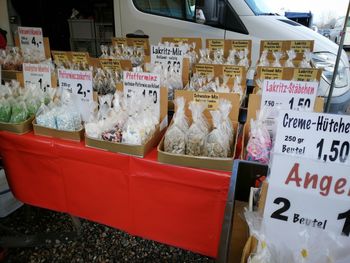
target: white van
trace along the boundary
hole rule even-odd
[[[345,17],[341,17],[337,19],[335,24],[330,33],[330,39],[339,45],[341,37],[341,33],[343,29],[345,20]],[[349,16],[346,23],[346,29],[344,41],[344,49],[349,49],[350,51],[350,18]]]
[[[317,67],[324,67],[324,73],[320,85],[319,95],[326,97],[328,94],[338,47],[335,43],[308,28],[286,18],[272,13],[266,4],[269,0],[114,0],[114,11],[116,36],[124,36],[128,33],[138,31],[150,36],[151,43],[155,44],[164,36],[190,37],[190,36],[206,38],[249,39],[253,40],[253,63],[258,60],[260,40],[283,40],[300,39],[315,40],[315,44],[313,61]],[[350,76],[349,63],[346,53],[343,52],[340,63],[331,105],[331,111],[337,113],[350,113]],[[199,9],[203,11],[205,20],[201,19],[196,20],[196,14]]]

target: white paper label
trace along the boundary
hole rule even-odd
[[[151,48],[151,63],[156,64],[160,64],[169,71],[172,69],[179,73],[182,73],[183,62],[183,58],[187,51],[186,47],[180,46],[179,47],[175,46],[171,47],[157,46],[152,45]]]
[[[92,72],[90,71],[68,70],[58,69],[59,87],[64,89],[68,91],[73,94],[74,103],[81,114],[83,121],[88,121],[92,111],[93,106],[92,101],[93,103],[93,95],[92,76]]]
[[[45,92],[46,92],[48,88],[52,87],[51,80],[51,69],[49,65],[45,64],[35,64],[23,63],[23,67],[24,85],[26,88],[30,85],[34,85],[38,88],[39,88]]]
[[[303,114],[293,111],[281,111],[277,120],[277,127],[276,138],[274,148],[274,152],[292,155],[301,155],[306,157],[331,163],[341,163],[349,165],[350,161],[349,155],[350,153],[350,116],[318,113],[304,112]]]
[[[40,54],[42,58],[45,58],[45,54],[43,37],[42,30],[41,28],[27,27],[18,27],[18,31],[21,49],[24,50],[28,49],[31,50],[36,50]]]
[[[305,158],[295,157],[279,154],[274,154],[272,162],[269,184],[264,214],[264,229],[267,239],[282,242],[293,251],[301,251],[306,242],[301,242],[300,232],[306,229],[313,233],[318,237],[324,234],[334,234],[342,241],[345,247],[350,248],[350,184],[349,167],[345,165],[336,163],[330,164]]]
[[[279,110],[284,109],[288,109],[300,111],[312,111],[314,107],[319,82],[309,82],[290,80],[273,80],[265,79],[263,83],[261,104],[261,108],[267,108],[276,109],[269,111],[268,119],[266,123],[271,136],[274,137],[275,133],[275,124],[276,126],[275,118],[277,117]]]
[[[148,73],[144,72],[134,72],[124,71],[123,73],[124,95],[128,98],[134,95],[146,97],[149,96],[153,98],[153,102],[157,110],[156,114],[159,120],[160,112],[160,78],[159,74]]]

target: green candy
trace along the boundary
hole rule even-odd
[[[11,117],[11,105],[7,100],[4,100],[0,101],[0,122],[9,122],[9,121]]]
[[[20,102],[22,103],[14,104],[12,107],[12,112],[10,122],[13,123],[17,123],[24,122],[28,117],[28,111],[24,103],[25,102]]]

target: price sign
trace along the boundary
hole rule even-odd
[[[124,95],[128,97],[128,98],[136,94],[144,97],[148,96],[153,97],[153,102],[157,110],[157,114],[158,120],[160,115],[160,78],[159,74],[148,73],[144,72],[134,72],[124,71],[123,73]]]
[[[311,111],[313,110],[317,92],[318,82],[289,81],[285,80],[272,80],[264,79],[262,90],[261,109],[266,108],[288,109],[300,111]],[[267,125],[272,137],[274,137],[275,125],[274,119],[278,116],[278,111],[274,110],[269,114],[268,119]]]
[[[151,48],[151,63],[156,64],[160,64],[169,71],[174,70],[178,73],[182,73],[183,61],[184,55],[186,54],[187,50],[185,47],[181,46],[175,46],[171,47],[159,46],[152,45]]]
[[[196,64],[195,67],[195,72],[200,75],[203,76],[213,75],[214,77],[214,65],[200,64]]]
[[[268,191],[265,205],[264,218],[264,225],[266,233],[266,237],[270,240],[282,242],[281,245],[286,245],[294,251],[301,251],[304,247],[305,243],[300,241],[300,232],[306,229],[320,237],[326,234],[334,234],[348,249],[350,246],[350,184],[349,167],[343,164],[330,164],[315,160],[279,154],[274,154],[271,169]]]
[[[60,69],[58,71],[59,83],[59,87],[66,90],[70,92],[73,96],[74,103],[77,107],[82,116],[83,121],[88,121],[92,111],[93,94],[92,81],[92,72],[90,71],[68,70]]]
[[[23,63],[23,68],[24,84],[26,88],[30,85],[34,85],[41,89],[41,90],[45,92],[49,89],[48,88],[52,87],[51,78],[51,70],[49,65],[45,64],[35,64]]]
[[[38,51],[38,52],[42,58],[45,58],[45,54],[43,37],[42,30],[41,28],[27,27],[18,27],[18,31],[21,49],[24,50],[28,49],[30,50],[34,50]]]
[[[207,40],[208,42],[208,47],[210,51],[215,51],[219,49],[224,49],[225,41],[226,40],[220,39],[211,39]]]
[[[344,115],[338,115],[318,113],[306,112],[302,113],[291,111],[281,111],[277,120],[276,140],[275,141],[274,152],[279,153],[297,155],[301,155],[306,157],[331,163],[337,163],[350,164],[350,158],[348,157],[350,153],[350,116]]]
[[[192,101],[193,100],[197,102],[201,102],[206,104],[207,105],[207,109],[212,110],[216,110],[218,106],[219,102],[219,95],[218,93],[210,92],[194,92]]]

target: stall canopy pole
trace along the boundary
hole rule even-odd
[[[341,38],[339,46],[333,74],[328,97],[325,111],[328,112],[329,112],[332,95],[333,93],[336,76],[337,75],[336,73],[338,70],[339,62],[341,57],[341,53],[342,53],[345,35],[346,32],[347,22],[349,18],[350,4],[350,2],[349,2],[346,15],[344,24],[343,29],[341,33]]]

